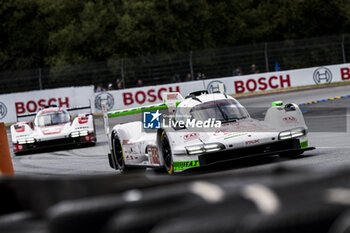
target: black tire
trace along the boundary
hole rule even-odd
[[[112,139],[112,155],[114,158],[115,163],[115,167],[119,169],[121,173],[125,172],[126,169],[122,147],[119,137],[116,135],[114,135]]]
[[[172,175],[173,173],[174,175],[174,168],[172,155],[169,140],[164,130],[163,130],[160,135],[160,146],[162,154],[162,157],[164,161],[164,167],[168,174]]]
[[[283,158],[296,158],[300,156],[302,154],[303,154],[304,151],[299,151],[295,152],[296,151],[292,152],[288,152],[280,153],[279,156]]]

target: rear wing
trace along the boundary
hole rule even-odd
[[[119,110],[113,110],[108,112],[108,118],[110,118],[122,116],[136,114],[149,111],[154,111],[168,108],[168,105],[163,103],[162,104],[152,105],[127,109]]]
[[[128,115],[136,114],[144,112],[161,110],[164,109],[169,109],[169,113],[175,113],[175,110],[178,104],[182,102],[184,100],[180,93],[178,92],[173,92],[169,93],[162,93],[163,103],[160,104],[150,105],[140,107],[136,107],[127,109],[119,110],[113,110],[108,112],[104,112],[102,106],[102,112],[106,114],[108,118],[110,118]]]
[[[91,104],[84,106],[78,106],[66,109],[68,111],[74,111],[88,109],[90,110],[90,114],[92,114],[92,111]]]
[[[181,103],[184,99],[179,92],[173,92],[169,93],[162,93],[163,103],[159,104],[143,106],[120,110],[113,110],[108,112],[107,109],[106,102],[102,101],[101,104],[101,108],[103,115],[105,132],[107,136],[109,144],[109,148],[112,149],[111,144],[110,137],[109,118],[119,117],[122,116],[142,113],[144,112],[155,111],[164,109],[168,109],[169,113],[170,114],[174,114],[177,106]]]
[[[19,118],[31,117],[36,116],[37,113],[26,114],[22,114],[18,115],[16,111],[16,122],[20,121],[19,120]]]
[[[92,114],[91,102],[89,100],[89,105],[83,106],[77,106],[65,109],[68,111],[74,111],[88,109],[90,110],[90,114]],[[20,115],[16,113],[16,121],[17,123],[19,119],[22,118],[28,117],[32,117],[37,115],[37,112],[28,114],[20,114]],[[57,105],[50,105],[45,108],[50,107],[57,107]],[[43,108],[40,108],[42,109],[39,109],[40,112]]]

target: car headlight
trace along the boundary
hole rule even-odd
[[[30,138],[26,139],[26,142],[29,143],[34,143],[35,141],[35,139],[33,138]]]
[[[203,146],[203,147],[206,153],[207,152],[218,151],[222,149],[223,149],[221,145],[219,144],[207,144]]]
[[[82,131],[80,131],[80,136],[84,136],[88,135],[88,131],[86,130]]]
[[[76,131],[71,133],[71,137],[74,137],[72,138],[82,136],[87,136],[88,135],[88,131],[86,130],[82,130],[84,131]]]
[[[219,151],[220,150],[225,149],[225,146],[223,144],[219,143],[210,143],[212,144],[197,145],[185,147],[188,155],[193,155],[202,153],[207,152]]]
[[[26,140],[24,139],[19,139],[18,142],[18,144],[26,144]]]
[[[279,139],[282,140],[287,139],[300,137],[306,135],[306,129],[304,128],[296,128],[294,129],[280,132],[279,135]]]
[[[288,139],[292,138],[291,132],[289,129],[288,131],[284,131],[280,132],[279,137],[279,139]]]
[[[305,135],[306,134],[306,130],[303,128],[295,128],[297,129],[292,129],[291,131],[292,137],[300,137]]]
[[[18,140],[18,144],[28,144],[36,142],[35,141],[35,139],[33,138],[27,138],[25,139],[20,139]]]
[[[79,131],[75,131],[77,132],[72,132],[71,135],[71,137],[79,137]]]
[[[186,147],[186,150],[189,155],[199,154],[204,152],[204,148],[201,146],[190,146]]]

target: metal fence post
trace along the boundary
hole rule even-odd
[[[38,75],[39,83],[39,89],[42,90],[42,70],[43,69],[39,68],[39,77]]]
[[[121,62],[121,76],[123,85],[123,89],[125,89],[125,84],[124,69],[124,60],[122,57]]]
[[[192,63],[192,51],[190,51],[189,61],[190,71],[192,79],[193,81],[194,79],[193,64]]]
[[[265,60],[266,72],[269,72],[269,66],[268,55],[267,46],[267,42],[265,42],[265,51],[264,52],[265,56]]]
[[[342,49],[343,63],[346,63],[346,60],[345,47],[344,43],[345,37],[344,33],[342,36],[342,45],[341,43]]]

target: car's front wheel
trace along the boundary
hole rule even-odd
[[[167,136],[164,130],[161,132],[160,139],[160,143],[162,155],[164,162],[164,166],[169,175],[174,173],[174,168],[172,155],[171,148],[168,137]]]
[[[112,141],[112,152],[114,157],[115,165],[122,173],[124,172],[126,167],[125,164],[123,152],[122,145],[118,136],[116,135],[114,135]]]

